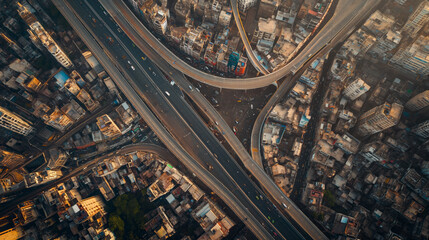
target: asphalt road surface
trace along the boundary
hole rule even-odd
[[[366,19],[381,0],[358,0],[352,1],[340,0],[332,17],[313,39],[307,45],[293,60],[280,69],[264,76],[248,78],[225,78],[212,75],[194,68],[182,60],[168,49],[154,36],[151,33],[134,15],[122,1],[118,1],[108,0],[115,4],[123,16],[146,41],[172,66],[186,75],[206,84],[220,88],[241,89],[251,89],[263,87],[271,84],[291,73],[295,73],[315,54],[324,49],[331,49],[333,45],[343,40],[359,21]]]
[[[291,239],[302,239],[302,237],[282,215],[277,211],[275,207],[249,179],[201,120],[183,99],[182,95],[177,87],[170,84],[154,64],[149,61],[146,57],[122,31],[118,30],[116,24],[102,10],[100,5],[94,2],[84,8],[77,2],[69,2],[79,14],[83,21],[92,25],[91,29],[100,41],[108,47],[110,53],[133,80],[133,84],[141,96],[160,119],[166,127],[187,151],[197,159],[204,160],[201,164],[208,169],[212,168],[211,173],[225,185],[248,209],[270,232],[274,238],[279,238],[280,234]],[[170,113],[167,119],[164,113]]]

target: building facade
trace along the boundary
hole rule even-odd
[[[425,0],[416,8],[416,9],[411,15],[408,19],[406,23],[402,28],[402,32],[407,32],[410,36],[414,37],[417,33],[423,26],[429,22],[429,1]]]
[[[26,136],[34,130],[34,129],[29,122],[18,115],[13,113],[6,109],[2,107],[0,107],[0,126],[19,134]]]
[[[423,138],[429,138],[429,120],[426,120],[426,121],[419,124],[415,126],[412,130],[416,135],[418,135]]]
[[[357,133],[361,136],[367,136],[376,133],[380,132],[389,128],[396,125],[399,121],[403,110],[403,106],[399,104],[395,103],[391,104],[387,102],[374,108],[364,113],[358,120],[357,125],[356,123]]]
[[[344,95],[349,99],[353,101],[362,95],[370,89],[370,86],[363,81],[363,80],[359,78],[357,79],[348,85],[348,86],[344,91]]]
[[[429,106],[429,90],[427,90],[417,95],[412,98],[405,104],[405,108],[409,109],[411,111],[417,111],[426,107]]]
[[[255,6],[257,2],[256,0],[238,0],[238,7],[241,12],[245,12],[251,7]]]
[[[71,61],[68,57],[56,42],[52,38],[48,32],[44,29],[40,22],[38,22],[36,17],[32,14],[33,9],[29,6],[18,3],[18,12],[22,19],[27,23],[30,28],[32,36],[37,38],[42,44],[60,64],[66,68],[70,68],[73,65]]]
[[[416,41],[408,46],[402,47],[398,50],[392,58],[391,62],[398,65],[407,70],[416,74],[425,75],[429,74],[429,36],[423,37],[425,36],[420,36]]]

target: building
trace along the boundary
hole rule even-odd
[[[46,170],[42,172],[33,172],[29,174],[24,177],[24,181],[26,188],[28,188],[40,185],[52,181],[61,177],[63,173],[59,170]]]
[[[31,126],[30,122],[24,119],[18,115],[13,113],[6,109],[2,107],[0,107],[0,126],[19,134],[26,136],[34,130],[35,129]]]
[[[429,90],[427,90],[417,95],[412,98],[405,104],[405,108],[410,110],[411,111],[417,111],[426,107],[429,106]]]
[[[244,75],[246,70],[247,64],[248,59],[246,57],[240,56],[237,66],[235,70],[235,75],[239,76],[243,76]]]
[[[99,196],[92,196],[94,197],[87,198],[80,201],[68,209],[69,214],[72,216],[74,222],[77,224],[84,222],[90,219],[97,214],[100,213],[102,216],[106,214],[105,205],[101,197]]]
[[[353,101],[365,93],[370,89],[370,86],[364,82],[361,78],[359,78],[357,79],[348,85],[348,86],[344,91],[344,96]]]
[[[408,0],[396,0],[394,1],[400,5],[404,5],[407,1]]]
[[[0,31],[0,36],[7,42],[9,47],[14,50],[14,51],[20,58],[24,58],[24,52],[21,47],[8,37],[5,33],[1,32]]]
[[[106,136],[112,138],[121,135],[121,131],[117,124],[116,124],[108,114],[105,114],[97,118],[97,124],[102,133]]]
[[[61,111],[71,119],[76,122],[84,116],[86,112],[85,111],[73,98],[71,101],[62,107],[61,106]]]
[[[43,153],[46,162],[48,162],[47,166],[50,170],[51,169],[61,168],[68,159],[68,154],[64,150],[57,148],[52,148],[47,151]]]
[[[360,136],[367,136],[376,133],[380,132],[389,128],[396,125],[399,121],[403,110],[403,106],[399,104],[395,103],[391,104],[387,102],[383,104],[373,108],[362,115],[358,120],[356,127],[357,131]]]
[[[19,166],[25,162],[26,158],[20,154],[15,153],[7,150],[3,147],[1,147],[0,150],[0,166],[11,169],[16,167]]]
[[[31,32],[28,33],[32,34],[35,38],[36,36],[42,44],[60,64],[66,68],[70,68],[73,65],[71,61],[68,57],[59,46],[52,38],[50,35],[37,20],[37,19],[33,14],[34,10],[28,5],[23,5],[18,2],[18,12],[22,19],[27,23],[30,28]]]
[[[260,18],[258,22],[257,28],[255,30],[252,39],[251,43],[255,43],[259,40],[264,40],[269,41],[274,43],[274,41],[276,37],[277,21],[275,19],[267,18],[269,19],[261,18]]]
[[[232,17],[232,13],[230,9],[227,10],[229,11],[222,10],[219,15],[218,24],[222,25],[223,26],[229,26],[230,24],[231,19]]]
[[[368,20],[364,23],[363,28],[367,30],[373,34],[378,38],[379,38],[386,34],[393,26],[396,22],[393,16],[388,15],[384,14],[378,10],[372,14]]]
[[[378,142],[375,142],[369,143],[363,146],[359,153],[359,154],[369,162],[379,162],[387,160],[388,155],[387,155],[389,148],[386,144],[376,141]]]
[[[417,32],[424,26],[429,22],[429,1],[427,0],[423,0],[416,9],[410,16],[405,24],[402,29],[402,33],[403,32],[409,33],[408,34],[413,37],[416,36]]]
[[[426,120],[426,121],[419,124],[415,126],[411,131],[423,138],[429,138],[429,120]]]
[[[193,56],[195,59],[200,60],[201,56],[202,51],[203,53],[205,42],[206,44],[207,39],[204,35],[204,29],[200,28],[193,29],[189,29],[186,34],[183,35],[183,40],[180,45],[180,49],[187,54]]]
[[[257,0],[238,0],[238,8],[241,12],[245,12],[251,7],[255,6],[257,2]]]
[[[68,128],[75,122],[71,119],[65,114],[57,107],[55,107],[54,111],[50,114],[47,120],[45,120],[45,124],[51,126],[59,131],[63,132]]]
[[[79,101],[84,104],[87,109],[91,112],[95,110],[95,109],[99,107],[99,105],[100,105],[98,101],[92,99],[90,95],[85,89],[81,89],[77,96],[76,96]]]
[[[156,31],[160,34],[165,34],[167,30],[167,15],[164,10],[159,10],[155,15],[152,20],[153,20],[153,25]]]
[[[400,48],[394,55],[391,60],[392,63],[396,64],[409,71],[417,74],[424,75],[429,74],[429,36],[423,37],[425,36],[420,36],[415,42],[407,46]]]
[[[402,39],[401,34],[399,31],[394,32],[394,31],[389,30],[384,36],[377,41],[371,50],[372,53],[375,53],[380,56],[384,56],[387,54],[396,47],[397,47],[401,40]]]

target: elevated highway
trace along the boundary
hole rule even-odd
[[[148,30],[122,1],[117,1],[109,0],[114,3],[124,19],[135,29],[142,38],[166,60],[170,65],[186,75],[203,83],[220,88],[237,89],[241,90],[258,88],[267,86],[290,74],[294,74],[315,54],[320,51],[345,39],[349,31],[361,20],[367,18],[369,13],[373,7],[377,5],[380,0],[353,0],[355,1],[340,0],[332,17],[319,32],[295,58],[283,67],[274,72],[259,77],[245,78],[224,78],[206,73],[191,66],[174,54],[166,47]]]
[[[132,47],[133,43],[122,32],[115,33],[117,27],[113,21],[109,22],[108,16],[97,14],[99,6],[94,2],[88,3],[89,9],[81,7],[76,3],[69,2],[75,13],[81,18],[81,22],[86,24],[95,38],[97,43],[102,45],[104,51],[128,79],[129,83],[118,83],[129,99],[138,110],[142,101],[136,102],[136,96],[128,96],[130,90],[135,90],[139,98],[145,101],[174,138],[163,139],[171,151],[178,151],[170,145],[179,142],[198,162],[196,172],[207,171],[209,163],[213,168],[208,175],[217,177],[208,186],[218,188],[224,186],[227,190],[220,191],[214,190],[222,197],[229,196],[224,202],[239,205],[232,207],[250,228],[256,234],[262,238],[277,238],[302,239],[299,233],[277,212],[276,207],[271,204],[261,191],[257,189],[217,140],[181,97],[180,91],[169,83],[158,69],[136,48]],[[267,232],[253,224],[255,220],[269,230],[269,235],[260,235]],[[244,204],[247,214],[240,214],[239,204]],[[114,44],[104,38],[104,34],[108,34],[110,38],[114,39]],[[197,175],[202,178],[207,178],[207,174]],[[96,19],[94,26],[90,26],[93,19]],[[159,129],[151,127],[158,134]],[[105,67],[108,71],[112,69]],[[187,161],[183,163],[190,165]],[[124,60],[121,55],[125,56]]]

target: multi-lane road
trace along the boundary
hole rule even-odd
[[[113,61],[115,58],[107,51],[106,46],[100,42],[96,35],[91,34],[89,30],[97,27],[95,25],[91,27],[89,23],[78,17],[81,15],[75,15],[73,8],[64,1],[54,1],[56,6],[69,22],[98,59],[115,82],[128,99],[133,105],[149,126],[177,158],[207,186],[210,186],[235,212],[241,219],[244,219],[246,224],[258,238],[265,239],[271,239],[271,236],[252,215],[249,214],[248,210],[220,181],[215,178],[203,167],[192,158],[178,143],[163,126],[159,120],[140,97],[141,95],[135,90],[139,88],[127,81],[119,69],[123,68]],[[160,109],[161,112],[165,110]]]
[[[135,71],[134,69],[136,68],[133,66],[129,66]],[[167,90],[166,94],[170,96],[170,94]],[[155,74],[156,77],[156,73],[154,72],[151,73]],[[183,115],[181,116],[187,116],[187,114]],[[114,32],[114,30],[112,31],[112,30],[111,28],[111,32],[113,32]],[[127,63],[132,64],[130,62]],[[200,139],[204,139],[206,138],[202,138]],[[144,56],[143,58],[145,58]],[[231,157],[230,159],[232,159]],[[212,164],[211,166],[213,166]]]
[[[250,155],[225,121],[209,102],[197,91],[193,87],[189,88],[190,84],[183,76],[184,75],[172,67],[150,46],[122,16],[121,13],[113,2],[108,0],[99,0],[102,4],[121,28],[146,55],[151,59],[169,76],[174,76],[174,80],[181,88],[207,116],[227,141],[245,166],[257,180],[260,185],[269,193],[277,204],[276,206],[298,223],[304,231],[313,238],[323,238],[323,234],[285,195],[259,165],[255,163]],[[287,204],[288,208],[284,208],[283,203]]]
[[[271,84],[291,73],[296,73],[311,57],[322,49],[328,48],[332,44],[334,45],[343,39],[354,26],[363,19],[366,19],[373,8],[382,0],[356,0],[352,1],[340,0],[332,17],[319,32],[295,58],[283,67],[276,71],[260,77],[244,78],[225,78],[209,74],[194,68],[181,59],[173,53],[166,47],[145,27],[122,1],[114,1],[118,9],[123,16],[148,43],[173,67],[188,76],[199,81],[215,87],[233,89],[251,89],[263,87]]]
[[[170,84],[159,69],[147,58],[121,30],[97,1],[72,1],[66,2],[60,1],[55,3],[73,26],[86,43],[91,42],[90,47],[102,64],[114,79],[120,79],[115,81],[137,110],[170,149],[178,155],[181,160],[186,161],[185,165],[197,173],[205,183],[214,183],[210,185],[236,212],[256,235],[261,238],[298,239],[311,238],[305,231],[301,233],[294,228],[282,215],[275,205],[252,183],[246,174],[217,140],[201,119],[184,100],[181,91],[175,86]],[[251,88],[268,85],[287,74],[271,74],[269,81],[263,82],[265,76],[256,78],[235,80],[222,78],[222,87],[229,86],[236,89]],[[312,55],[319,52],[320,43],[309,51],[316,50],[296,63],[297,65],[286,71],[282,69],[276,72],[296,72],[305,64]],[[359,3],[349,4],[349,8],[367,7],[372,4],[360,0]],[[349,19],[346,24],[351,24],[359,14],[352,12],[348,12]],[[169,64],[179,70],[176,60],[165,59]],[[142,38],[148,37],[160,44],[151,34],[145,33]],[[157,51],[163,48],[162,44],[153,48]],[[127,20],[134,26],[141,23]],[[188,85],[190,91],[193,91],[192,86]],[[238,83],[241,87],[232,87]],[[143,30],[140,25],[136,30]],[[325,49],[330,44],[324,43]],[[199,70],[190,69],[195,73]],[[130,9],[120,9],[125,12]],[[336,30],[343,30],[343,26]],[[123,80],[125,75],[127,82]],[[235,82],[232,86],[229,82]],[[145,104],[149,106],[151,113]],[[154,113],[158,119],[154,118]]]
[[[122,31],[118,30],[116,23],[111,20],[97,2],[92,2],[82,8],[79,3],[69,2],[74,11],[91,30],[99,43],[108,46],[108,52],[119,65],[132,81],[131,85],[136,89],[140,96],[147,104],[173,136],[194,158],[199,160],[202,167],[207,169],[228,188],[239,201],[246,206],[246,210],[253,216],[267,229],[273,238],[281,238],[302,239],[301,234],[283,217],[272,203],[268,201],[266,196],[254,185],[234,160],[218,141],[203,122],[181,96],[179,89],[169,83],[155,65],[150,62],[146,57]]]

